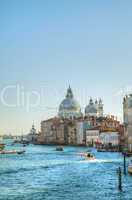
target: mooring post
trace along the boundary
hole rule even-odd
[[[122,176],[121,167],[119,167],[118,170],[118,188],[121,192],[122,190]]]
[[[124,175],[126,175],[126,154],[124,152]]]

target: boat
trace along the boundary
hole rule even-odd
[[[17,154],[24,154],[25,152],[25,150],[21,150],[17,151]]]
[[[89,160],[95,160],[95,157],[92,153],[88,152],[85,156],[86,159]]]
[[[132,175],[132,161],[131,159],[128,165],[128,173]]]
[[[59,146],[60,147],[56,147],[56,151],[63,151],[64,150],[63,147]]]
[[[25,153],[25,150],[2,150],[1,152],[0,150],[0,154],[21,154]]]
[[[0,154],[21,154],[25,153],[25,150],[5,150],[5,146],[7,146],[3,143],[0,143]]]

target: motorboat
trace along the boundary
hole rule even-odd
[[[9,150],[4,148],[8,145],[3,144],[5,143],[0,143],[0,154],[21,154],[25,153],[25,152],[24,148],[23,150]]]
[[[88,157],[86,156],[90,153],[92,156],[92,152],[91,154],[92,150],[90,149],[85,152],[83,152],[77,153],[77,155],[85,157]]]
[[[132,160],[130,160],[128,166],[128,173],[132,175]]]
[[[95,156],[90,152],[88,152],[87,154],[86,152],[85,159],[90,160],[95,160]]]
[[[2,150],[1,152],[0,150],[0,154],[21,154],[25,153],[25,150]]]
[[[23,150],[19,150],[18,152],[17,150],[17,154],[23,154],[27,151]]]
[[[58,146],[57,148],[56,146],[56,151],[63,151],[64,150],[62,146]]]

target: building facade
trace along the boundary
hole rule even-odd
[[[102,132],[101,134],[100,132],[99,140],[102,145],[107,146],[109,145],[114,146],[119,146],[119,141],[120,143],[119,137],[119,133],[117,132]]]
[[[65,98],[61,103],[59,107],[58,116],[41,122],[41,129],[40,133],[38,137],[38,143],[43,144],[49,144],[82,145],[86,145],[87,143],[91,143],[91,141],[97,142],[99,138],[99,134],[102,132],[121,132],[120,126],[121,126],[120,122],[112,116],[106,117],[103,116],[103,104],[101,98],[98,102],[96,99],[95,103],[91,98],[88,106],[86,106],[84,115],[82,114],[80,105],[79,104],[74,97],[73,93],[70,87],[69,87]],[[95,132],[96,129],[96,134]]]
[[[77,145],[83,145],[84,143],[84,125],[83,120],[81,121],[77,121],[76,123],[76,127],[77,141]]]
[[[132,152],[132,94],[128,95],[126,95],[123,100],[123,112],[124,122],[125,132],[124,137],[125,143],[129,151]]]
[[[89,146],[96,146],[96,145],[99,141],[99,139],[100,133],[98,129],[97,130],[95,129],[96,130],[93,129],[91,130],[86,130],[86,145]]]

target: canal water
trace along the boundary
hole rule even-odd
[[[56,147],[54,146],[40,146],[30,145],[25,147],[26,153],[23,155],[0,155],[0,200],[68,200],[132,200],[132,176],[128,175],[125,178],[123,175],[123,191],[121,192],[118,191],[118,177],[116,171],[118,167],[123,165],[123,159],[121,155],[117,153],[100,153],[93,149],[93,151],[97,159],[93,161],[87,161],[82,157],[78,154],[81,152],[87,151],[88,148],[84,147],[64,147],[64,152],[59,152],[55,151]],[[11,146],[13,147],[8,146],[8,148],[16,148],[20,149],[22,147]]]

